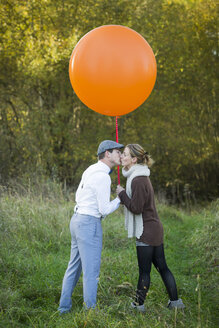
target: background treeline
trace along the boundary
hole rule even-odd
[[[0,184],[6,184],[16,178],[33,179],[40,176],[58,179],[73,187],[77,185],[83,170],[96,159],[97,144],[104,139],[115,139],[115,118],[98,114],[85,107],[73,92],[68,75],[68,66],[71,53],[78,40],[86,33],[95,27],[107,24],[119,24],[128,26],[142,34],[152,47],[156,56],[158,72],[156,84],[151,96],[139,109],[119,119],[119,139],[124,143],[136,142],[141,144],[149,151],[156,162],[152,171],[152,178],[156,191],[171,198],[172,202],[183,202],[205,197],[209,199],[217,197],[218,157],[218,124],[217,97],[218,81],[217,77],[218,65],[218,20],[215,0],[116,0],[31,0],[27,1],[9,0],[1,0],[0,9]]]

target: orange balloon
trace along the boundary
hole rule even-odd
[[[127,27],[119,25],[106,25],[93,29],[81,38],[75,47],[71,56],[69,67],[70,80],[73,88],[78,97],[86,106],[95,111],[102,114],[112,116],[120,116],[128,113],[134,110],[142,104],[149,96],[154,86],[156,79],[156,62],[154,54],[151,48],[145,39],[137,32]]]

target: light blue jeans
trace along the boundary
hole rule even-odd
[[[72,306],[72,299],[71,301],[72,294],[82,271],[83,271],[83,292],[84,304],[86,308],[94,308],[96,305],[97,288],[98,284],[101,260],[102,240],[102,232],[101,219],[92,216],[75,213],[72,217],[70,222],[71,242],[71,251],[69,263],[63,279],[61,296],[58,310],[60,313],[69,312]]]

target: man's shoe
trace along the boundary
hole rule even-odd
[[[169,299],[168,303],[167,308],[172,309],[176,308],[180,309],[184,309],[185,307],[185,306],[182,301],[182,299],[179,299],[175,301],[170,301]]]
[[[70,309],[69,311],[65,311],[61,312],[59,310],[59,315],[63,317],[71,312]]]
[[[131,304],[131,308],[134,309],[135,309],[140,312],[143,313],[147,312],[146,311],[144,304],[140,305],[136,304],[138,303],[132,302]]]

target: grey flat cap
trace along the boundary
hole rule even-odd
[[[97,155],[99,155],[107,150],[118,148],[119,149],[124,147],[124,145],[123,145],[111,140],[105,140],[101,142],[98,148]]]

